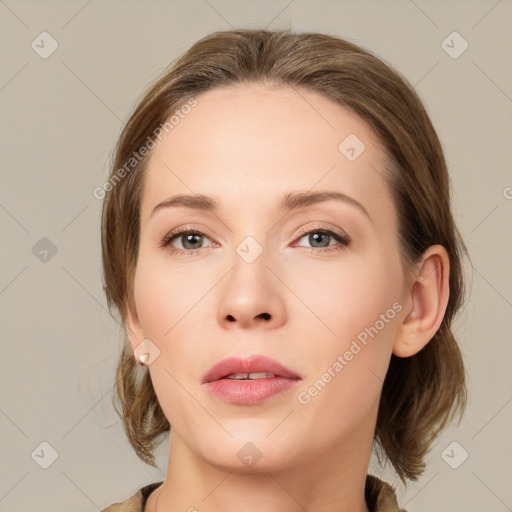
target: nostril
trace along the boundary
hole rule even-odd
[[[267,313],[263,313],[259,315],[257,315],[262,317],[266,320],[269,320],[270,319],[270,315]]]

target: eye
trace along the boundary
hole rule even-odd
[[[211,239],[201,232],[190,228],[186,228],[181,230],[173,231],[165,236],[163,240],[159,243],[161,249],[168,248],[174,253],[181,255],[193,255],[204,248],[211,248],[214,244],[204,247],[203,244],[204,240],[209,240],[211,243]],[[314,252],[329,252],[339,250],[350,244],[350,239],[347,235],[339,233],[322,226],[306,231],[305,230],[300,233],[299,241],[307,237],[307,241],[313,246],[308,248]],[[182,248],[173,246],[175,241],[180,242]],[[306,247],[299,244],[298,247]],[[336,242],[337,240],[338,244],[332,242]]]
[[[185,229],[181,230],[170,232],[161,242],[160,245],[161,249],[171,246],[170,249],[177,254],[182,254],[193,255],[203,248],[202,245],[203,240],[210,240],[205,234],[199,231],[190,229]],[[181,242],[182,248],[172,246],[175,241]]]
[[[344,246],[348,246],[350,243],[350,239],[347,235],[335,232],[324,227],[318,227],[307,231],[302,231],[300,240],[307,237],[307,242],[312,245],[311,250],[317,252],[329,252],[342,249]],[[338,244],[330,243],[335,241],[339,242]],[[323,250],[321,249],[328,247],[330,249]],[[304,247],[300,243],[299,246]]]

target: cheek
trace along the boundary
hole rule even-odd
[[[139,322],[143,335],[153,341],[160,350],[160,356],[151,367],[152,375],[167,370],[181,380],[185,377],[192,380],[200,378],[197,367],[198,355],[204,351],[205,333],[211,332],[213,308],[205,309],[211,300],[208,295],[215,283],[215,276],[211,268],[201,272],[191,272],[190,267],[177,265],[164,258],[144,257],[139,259],[134,281],[134,292]],[[204,313],[208,311],[209,316]]]
[[[193,316],[193,306],[199,299],[198,295],[202,287],[197,274],[175,266],[171,268],[164,258],[148,257],[141,253],[134,280],[134,293],[139,321],[144,334],[149,338],[153,338],[157,341],[172,340],[180,320],[188,314]]]
[[[329,343],[345,342],[354,338],[367,327],[372,325],[399,299],[402,283],[398,263],[390,256],[376,252],[363,255],[351,254],[337,262],[311,262],[307,271],[289,271],[286,275],[286,281],[304,306],[298,306],[304,310],[294,321],[315,326],[318,336]]]
[[[365,276],[359,281],[360,287],[352,290],[330,291],[330,301],[318,301],[314,307],[319,307],[329,327],[334,334],[323,328],[315,343],[303,349],[303,354],[308,358],[308,375],[297,396],[302,421],[308,423],[312,431],[323,432],[326,439],[330,436],[342,438],[362,425],[368,416],[376,413],[384,379],[389,365],[393,341],[396,334],[396,311],[393,307],[392,294],[378,293]]]
[[[191,418],[201,413],[196,403],[185,390],[190,388],[189,382],[195,383],[199,377],[196,363],[198,354],[201,353],[200,338],[193,331],[197,326],[197,315],[194,315],[194,306],[199,300],[199,287],[194,286],[191,278],[185,273],[164,268],[153,260],[146,264],[142,260],[135,273],[134,291],[138,317],[143,335],[151,340],[160,350],[160,355],[149,368],[154,389],[163,412],[172,425],[184,430],[189,427],[182,425],[182,418]]]
[[[397,316],[402,307],[398,301],[402,284],[399,263],[392,258],[376,252],[363,258],[352,257],[336,266],[332,265],[322,271],[319,267],[313,278],[296,280],[293,287],[299,297],[307,297],[305,301],[309,311],[301,316],[304,327],[303,332],[308,334],[302,338],[304,353],[308,355],[310,373],[307,380],[307,386],[315,385],[304,401],[316,393],[315,388],[322,390],[314,400],[319,404],[326,400],[331,402],[338,413],[346,407],[367,401],[369,405],[378,396],[388,367],[393,343],[398,327]],[[310,328],[315,325],[315,332]]]

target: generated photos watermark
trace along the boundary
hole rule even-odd
[[[402,304],[397,301],[384,313],[380,314],[379,319],[375,321],[373,325],[362,330],[352,342],[349,348],[342,354],[338,355],[336,359],[333,363],[307,390],[299,392],[297,396],[299,403],[306,405],[324,389],[326,385],[342,371],[354,358],[358,354],[368,345],[369,337],[373,339],[403,308]]]
[[[146,140],[146,141],[138,150],[133,152],[131,157],[114,173],[110,177],[102,186],[96,187],[93,191],[93,195],[97,200],[103,200],[107,192],[111,190],[124,178],[130,173],[137,164],[143,160],[156,145],[156,138],[161,142],[164,131],[167,134],[179,124],[191,111],[198,103],[195,98],[190,97],[185,104],[180,107],[175,112],[165,123],[158,126]]]

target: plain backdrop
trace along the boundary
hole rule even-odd
[[[372,456],[370,470],[396,485],[400,505],[410,512],[431,511],[500,512],[512,509],[512,271],[512,64],[512,2],[508,0],[451,1],[395,0],[389,1],[233,0],[143,1],[0,1],[0,35],[1,187],[0,191],[1,253],[0,298],[2,339],[0,511],[93,511],[129,497],[141,486],[165,478],[168,441],[158,449],[159,470],[141,463],[129,445],[111,403],[114,372],[121,341],[119,325],[108,315],[101,282],[100,229],[101,203],[92,192],[107,179],[112,146],[144,90],[177,57],[207,33],[232,28],[290,28],[300,31],[317,31],[344,37],[370,50],[401,71],[416,88],[426,106],[442,142],[451,174],[454,214],[474,264],[469,300],[455,327],[469,376],[470,403],[462,423],[444,431],[427,457],[427,470],[419,481],[404,488],[389,467],[380,468]]]

